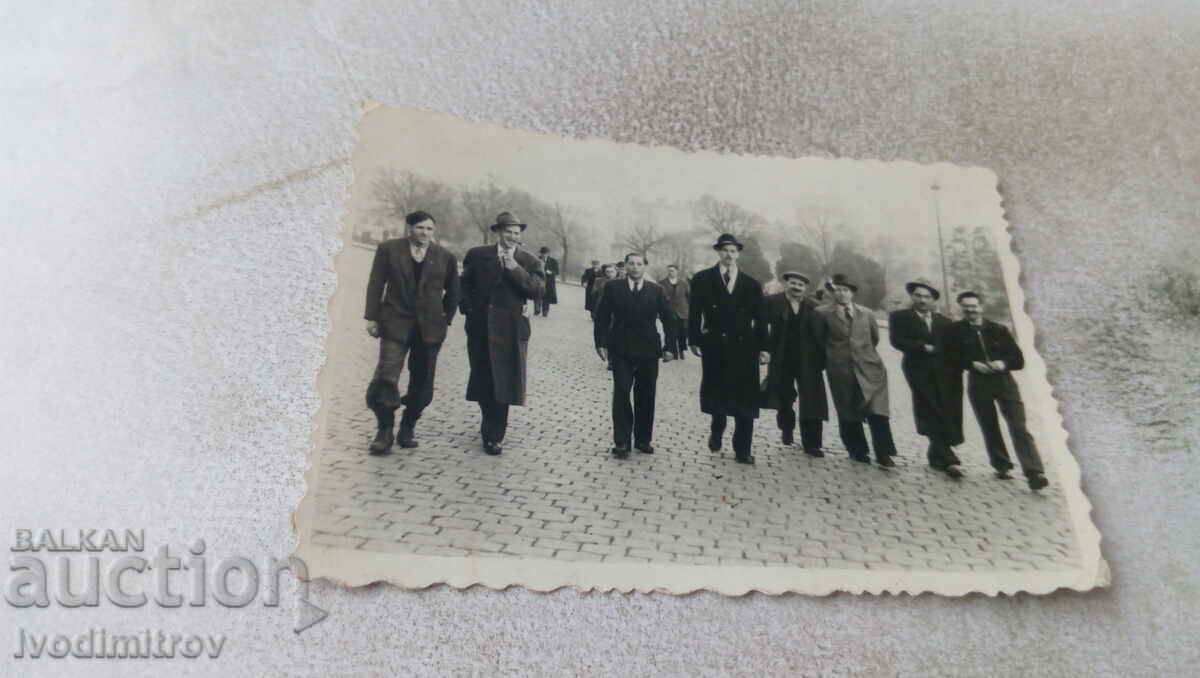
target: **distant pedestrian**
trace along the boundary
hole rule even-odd
[[[454,255],[432,240],[436,225],[434,217],[422,210],[407,214],[408,236],[382,242],[377,248],[367,286],[365,319],[370,336],[379,338],[379,360],[366,394],[367,407],[374,412],[377,422],[377,433],[369,448],[371,455],[387,454],[395,441],[403,448],[416,448],[418,444],[414,436],[416,423],[432,400],[438,355],[459,301],[460,291],[457,260]],[[398,383],[407,358],[409,373],[407,392],[402,398],[399,394]],[[394,434],[395,412],[402,404],[404,408],[397,439]]]
[[[550,305],[558,303],[556,281],[559,271],[559,262],[550,255],[550,249],[544,246],[539,249],[539,255],[545,274],[545,290],[541,298],[536,301],[536,313],[544,317],[548,317]]]
[[[484,452],[498,456],[502,451],[510,405],[523,405],[525,399],[527,346],[531,333],[530,323],[524,312],[526,302],[540,298],[544,290],[544,274],[538,258],[518,248],[521,236],[527,226],[508,212],[502,212],[490,229],[500,237],[497,244],[472,248],[464,258],[461,309],[465,317],[470,374],[466,399],[478,402],[481,412],[481,436]]]
[[[1025,409],[1018,387],[1012,373],[1025,367],[1023,353],[1006,327],[983,317],[981,295],[968,291],[958,295],[957,300],[964,318],[947,327],[943,336],[947,362],[959,370],[966,370],[968,374],[968,397],[984,438],[990,462],[998,478],[1009,479],[1013,465],[1002,436],[996,411],[997,407],[1006,421],[1020,465],[1031,489],[1040,490],[1048,485],[1041,459],[1032,436],[1027,429]]]
[[[664,328],[666,341],[666,346],[663,358],[664,362],[668,362],[674,358],[685,359],[688,346],[687,320],[689,315],[690,283],[679,276],[678,266],[671,264],[667,266],[667,276],[657,282],[665,293],[672,312],[672,319],[670,324]]]
[[[585,309],[590,312],[593,310],[593,299],[592,292],[595,282],[603,276],[603,270],[599,260],[593,259],[591,262],[591,267],[584,271],[581,277],[581,283],[584,289]]]

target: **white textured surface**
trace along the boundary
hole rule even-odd
[[[432,590],[313,588],[332,617],[297,638],[287,609],[16,610],[0,606],[0,631],[160,628],[231,636],[221,660],[176,662],[170,670],[197,674],[418,673],[538,674],[596,673],[1185,675],[1196,665],[1198,516],[1195,415],[1178,404],[1196,388],[1155,355],[1197,336],[1173,322],[1097,335],[1110,318],[1141,318],[1136,296],[1161,259],[1200,242],[1195,210],[1200,201],[1200,11],[1193,2],[1076,2],[1043,9],[1024,2],[854,3],[588,2],[529,4],[470,2],[208,6],[15,5],[0,11],[0,205],[4,206],[0,275],[1,527],[144,527],[151,544],[206,538],[212,554],[283,555],[291,550],[290,511],[298,502],[333,279],[332,258],[360,99],[425,107],[542,131],[740,153],[948,161],[994,168],[1001,178],[1030,305],[1115,581],[1109,592],[1000,599],[667,596]],[[151,671],[152,666],[51,660],[17,665],[5,650],[0,672]],[[1149,379],[1130,381],[1104,350],[1134,331]],[[1158,410],[1181,415],[1158,425]]]

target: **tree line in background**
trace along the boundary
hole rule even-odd
[[[437,240],[460,257],[472,246],[496,242],[491,227],[500,212],[511,211],[524,221],[536,226],[526,232],[523,242],[535,251],[545,245],[555,252],[563,272],[581,272],[584,262],[572,260],[572,251],[578,252],[593,246],[591,231],[583,225],[586,216],[581,209],[558,202],[543,201],[528,193],[511,187],[502,187],[489,180],[486,184],[453,186],[406,170],[392,169],[377,172],[371,179],[368,191],[369,201],[351,237],[354,241],[369,245],[405,235],[405,215],[417,210],[430,212],[437,221]]]
[[[493,179],[483,184],[454,186],[402,169],[380,171],[370,179],[369,201],[351,238],[367,245],[404,235],[404,215],[421,208],[438,219],[437,240],[460,256],[471,246],[495,242],[490,227],[499,211],[510,211],[534,226],[525,233],[524,244],[534,251],[544,245],[554,251],[564,275],[577,276],[589,263],[582,253],[607,250],[640,253],[650,261],[653,276],[663,276],[666,264],[673,263],[686,273],[715,263],[708,250],[719,233],[731,233],[746,246],[738,260],[740,269],[777,290],[779,277],[788,270],[802,271],[818,284],[836,273],[848,274],[860,286],[855,301],[871,309],[892,310],[908,302],[902,286],[906,281],[923,275],[941,284],[941,259],[945,259],[945,300],[969,289],[983,294],[987,315],[1002,322],[1011,319],[1000,259],[984,227],[956,226],[945,238],[943,251],[924,242],[910,243],[887,232],[875,235],[869,246],[837,209],[815,207],[798,210],[791,222],[771,222],[748,208],[706,194],[688,204],[687,223],[664,230],[661,216],[669,207],[665,201],[632,200],[624,226],[610,245],[597,242],[587,223],[589,215],[576,206],[544,201],[522,190],[498,185]],[[767,252],[778,253],[772,266]]]

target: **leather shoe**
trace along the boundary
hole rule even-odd
[[[710,450],[714,452],[722,450],[722,436],[715,434],[710,434],[708,441],[708,446]]]
[[[630,453],[630,448],[626,446],[616,446],[610,449],[614,456],[619,459],[625,459],[629,457]]]
[[[879,466],[887,468],[892,468],[896,467],[896,462],[889,456],[885,455],[877,458],[876,462]]]
[[[853,454],[849,456],[852,461],[861,463],[870,464],[871,460],[869,456],[865,455],[853,455]]]
[[[402,448],[408,449],[416,448],[420,445],[414,438],[414,428],[401,427],[396,439],[396,443]]]
[[[647,454],[654,454],[654,447],[649,443],[645,443],[643,444],[635,444],[635,449],[642,453]]]
[[[1029,475],[1027,479],[1028,484],[1031,490],[1036,491],[1040,490],[1048,486],[1048,481],[1043,474],[1038,473]]]
[[[1008,480],[1013,479],[1009,469],[1004,469],[1002,470],[995,470],[994,474],[997,480]]]
[[[391,429],[380,429],[372,442],[369,446],[369,454],[376,456],[382,456],[389,453],[394,441],[393,433]]]
[[[488,441],[485,441],[483,445],[485,453],[492,456],[499,456],[502,452],[502,447],[500,443]]]
[[[789,430],[785,430],[781,432],[781,441],[783,445],[788,446],[793,445],[794,441],[794,435],[793,431]]]
[[[735,461],[740,464],[753,465],[755,464],[755,457],[751,454],[748,453],[743,455],[735,455]]]
[[[823,458],[825,455],[822,449],[818,448],[812,448],[810,449],[805,449],[804,452],[807,455],[816,458]]]
[[[951,465],[946,467],[944,471],[948,477],[955,479],[959,479],[963,478],[964,474],[960,466],[956,465]]]

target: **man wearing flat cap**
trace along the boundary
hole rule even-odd
[[[459,300],[458,268],[455,256],[432,240],[436,225],[431,215],[423,211],[416,211],[406,216],[408,237],[388,240],[378,245],[367,285],[365,318],[369,335],[379,338],[379,360],[366,394],[367,407],[376,415],[378,431],[368,450],[374,455],[387,455],[395,441],[405,449],[419,446],[414,436],[415,425],[432,400],[438,355]],[[399,393],[398,382],[406,361],[409,371],[408,390],[402,398]],[[404,405],[398,436],[394,439],[395,410]]]
[[[928,439],[927,458],[930,467],[955,479],[962,478],[960,463],[951,447],[962,443],[961,406],[962,396],[961,373],[949,367],[944,359],[941,335],[952,320],[934,309],[941,293],[928,279],[918,278],[905,285],[912,302],[909,308],[892,312],[889,317],[889,343],[903,354],[901,368],[912,393],[913,410],[917,433]]]
[[[895,467],[892,457],[897,454],[890,426],[887,370],[876,349],[880,337],[876,319],[871,311],[852,302],[858,287],[844,274],[835,274],[829,284],[834,302],[819,308],[816,334],[825,351],[827,376],[837,413],[841,438],[852,460],[870,464],[870,452],[863,425],[865,421],[869,426],[877,463],[883,467]]]
[[[759,365],[768,361],[766,307],[761,283],[737,268],[737,258],[744,246],[730,233],[720,235],[713,247],[719,258],[717,265],[696,273],[692,280],[688,327],[691,352],[702,360],[702,376],[700,392],[701,411],[712,416],[708,448],[719,452],[729,415],[735,418],[733,445],[736,462],[744,464],[755,464],[751,446],[754,419],[759,415]]]
[[[498,236],[498,244],[471,248],[463,260],[461,311],[464,315],[470,371],[466,400],[478,402],[481,412],[481,437],[484,452],[490,455],[501,455],[510,405],[523,405],[525,400],[527,346],[531,333],[530,323],[524,312],[526,302],[541,298],[544,292],[545,279],[541,261],[531,254],[519,249],[521,234],[528,227],[509,212],[502,212],[490,228]]]
[[[818,304],[806,295],[810,278],[798,272],[788,271],[781,276],[785,286],[785,291],[766,297],[770,361],[766,407],[776,408],[776,419],[784,446],[793,445],[796,423],[799,418],[802,447],[805,453],[814,457],[822,457],[823,422],[828,419],[828,405],[823,374],[824,362],[823,348],[817,341],[814,329]]]

